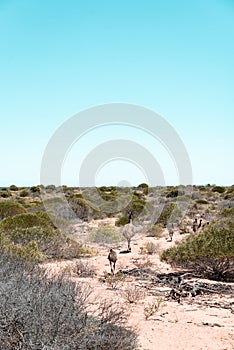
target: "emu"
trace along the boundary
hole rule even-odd
[[[116,262],[117,260],[117,253],[112,249],[110,249],[110,251],[108,255],[108,259],[110,264],[111,270],[111,272],[114,276]]]
[[[202,219],[200,219],[199,222],[197,229],[201,228],[202,224]]]
[[[136,234],[135,228],[132,222],[132,213],[130,210],[128,213],[128,223],[124,226],[123,231],[123,235],[126,239],[128,244],[128,252],[131,252],[131,247],[130,245],[132,237]]]
[[[193,231],[194,233],[197,232],[198,227],[197,218],[195,218],[193,222]]]

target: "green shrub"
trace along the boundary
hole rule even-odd
[[[133,216],[138,217],[136,216],[140,215],[145,206],[146,203],[145,200],[139,199],[135,199],[133,196],[133,199],[129,205],[128,204],[127,211],[131,211],[133,214]]]
[[[4,238],[2,245],[2,248],[8,255],[15,256],[27,257],[33,247],[36,255],[37,251],[41,258],[64,258],[68,259],[72,258],[76,258],[87,253],[83,248],[81,244],[70,239],[65,236],[57,230],[54,229],[54,226],[46,212],[37,214],[24,214],[18,215],[4,219],[0,224],[0,231]],[[35,257],[34,252],[31,258]],[[30,245],[33,241],[35,244]]]
[[[20,197],[25,197],[29,196],[29,190],[28,189],[24,189],[20,191]]]
[[[17,186],[16,185],[12,185],[9,187],[10,191],[18,191],[19,190]]]
[[[163,209],[157,221],[157,224],[161,224],[162,226],[166,227],[170,219],[171,224],[172,223],[177,223],[180,219],[182,215],[182,213],[180,209],[176,203],[167,203],[163,208]]]
[[[163,227],[160,225],[156,224],[154,225],[148,230],[147,237],[152,237],[159,238],[163,232]]]
[[[26,213],[26,209],[20,204],[19,203],[7,201],[8,202],[0,202],[0,220],[4,219],[5,218],[10,216],[14,216],[18,214]]]
[[[88,236],[88,240],[95,243],[101,243],[110,244],[117,243],[123,241],[123,235],[117,230],[113,227],[107,226],[101,226],[96,229],[93,229]]]
[[[38,226],[42,228],[46,228],[51,227],[51,221],[49,224],[49,222],[46,218],[42,217],[39,216],[41,215],[26,213],[22,213],[24,214],[21,214],[10,217],[5,218],[0,224],[0,229],[5,232],[5,233],[10,234],[10,232],[16,228],[26,228]]]
[[[34,186],[30,187],[30,189],[31,193],[36,194],[40,194],[41,190],[40,186]]]
[[[19,228],[19,227],[14,229],[9,233],[8,234],[9,239],[15,243],[21,244],[25,244],[31,241],[40,242],[38,243],[43,242],[43,243],[48,240],[51,240],[52,238],[55,234],[55,230],[51,229],[53,228],[48,227],[32,226],[34,227],[23,228]]]
[[[220,216],[227,217],[234,217],[234,207],[232,208],[226,208],[222,210],[221,210],[220,214],[222,215]]]
[[[167,198],[171,198],[169,197],[173,198],[177,197],[179,194],[179,193],[178,189],[173,189],[169,191],[166,196]]]
[[[223,187],[219,186],[215,186],[212,188],[212,192],[217,192],[221,194],[225,192],[227,190]]]
[[[123,226],[129,223],[129,219],[128,216],[122,216],[115,221],[115,226],[119,227],[122,226]]]
[[[189,267],[194,269],[203,275],[218,280],[234,280],[234,220],[229,220],[225,219],[209,225],[201,234],[192,234],[185,240],[179,243],[178,245],[167,250],[162,253],[161,259],[173,264]]]
[[[75,197],[68,199],[69,204],[74,212],[77,218],[84,220],[88,220],[91,214],[91,209],[88,205],[84,199],[80,198],[73,198]]]
[[[208,201],[203,199],[200,199],[195,201],[197,202],[195,203],[200,204],[205,204],[206,205],[210,203]]]
[[[142,184],[139,184],[137,188],[142,190],[145,195],[147,195],[149,191],[149,187],[148,184],[144,183],[140,183]]]
[[[0,197],[5,198],[9,198],[11,195],[10,191],[9,191],[6,189],[2,189],[0,192]]]

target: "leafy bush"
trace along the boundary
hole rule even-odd
[[[16,255],[24,257],[28,256],[28,250],[32,244],[36,252],[38,247],[41,254],[41,258],[71,258],[78,257],[86,253],[81,244],[69,239],[58,231],[54,227],[47,214],[45,213],[40,213],[36,214],[22,214],[4,219],[0,224],[0,232],[6,236],[8,240],[8,244],[5,244],[4,250],[8,252],[12,256]],[[34,243],[36,243],[36,247]]]
[[[209,202],[204,199],[199,199],[195,202],[198,204],[209,204]]]
[[[147,254],[151,255],[156,253],[158,249],[158,247],[155,243],[151,242],[147,242],[144,247],[144,251],[145,250]]]
[[[234,207],[232,208],[226,208],[222,210],[221,210],[220,214],[222,215],[220,216],[227,217],[234,217]]]
[[[137,199],[135,200],[133,199],[130,205],[127,210],[132,212],[133,214],[133,216],[137,216],[141,213],[145,206],[145,201],[142,199]]]
[[[81,284],[75,283],[62,274],[58,276],[48,276],[45,271],[35,267],[29,268],[23,265],[19,261],[7,260],[1,257],[0,262],[0,336],[1,342],[0,347],[5,350],[20,349],[24,350],[47,349],[59,350],[63,349],[76,350],[96,350],[100,349],[107,350],[132,350],[137,349],[137,336],[131,329],[124,326],[125,318],[124,309],[117,304],[105,303],[97,305],[97,311],[91,314],[87,312],[90,307],[89,299],[90,289],[84,289]]]
[[[29,196],[29,190],[28,189],[24,189],[20,191],[20,197],[25,197]]]
[[[178,188],[177,190],[176,188],[171,190],[167,193],[166,197],[168,198],[172,197],[170,198],[174,198],[178,196],[179,194]]]
[[[50,221],[44,217],[39,216],[41,215],[26,213],[22,213],[24,214],[21,214],[10,217],[5,218],[0,224],[0,229],[9,235],[14,229],[18,228],[25,229],[32,227],[38,226],[42,228],[47,228],[52,226],[52,225],[51,221]]]
[[[0,197],[5,198],[7,198],[11,196],[10,190],[9,192],[7,189],[2,189],[0,192]]]
[[[40,186],[34,186],[30,187],[30,192],[34,195],[38,196],[41,192],[41,190]]]
[[[123,239],[123,235],[118,230],[113,227],[107,226],[100,226],[96,229],[93,229],[88,236],[88,239],[90,242],[99,243],[111,244],[121,242]]]
[[[122,226],[123,226],[129,223],[129,217],[127,216],[121,216],[120,218],[115,221],[115,226],[119,227]]]
[[[79,219],[86,220],[90,217],[91,211],[90,207],[88,205],[85,200],[81,198],[77,198],[71,197],[68,201],[71,207],[75,214]]]
[[[149,230],[147,234],[147,237],[153,237],[158,238],[162,235],[163,231],[163,227],[162,226],[158,224],[154,224]]]
[[[202,275],[213,279],[222,280],[234,280],[234,220],[223,219],[216,223],[210,224],[201,234],[192,234],[185,240],[181,242],[176,246],[164,251],[162,254],[161,259],[169,262],[169,263],[192,268]]]
[[[4,219],[5,218],[10,216],[14,216],[18,214],[26,213],[26,209],[20,204],[19,203],[7,201],[8,202],[0,202],[0,220]]]
[[[226,191],[224,187],[219,186],[215,186],[212,188],[212,192],[217,192],[221,194],[225,192]]]
[[[18,191],[19,190],[17,186],[16,185],[12,185],[9,187],[10,191]]]
[[[182,213],[177,204],[175,203],[167,203],[164,207],[157,221],[157,224],[162,224],[165,228],[170,219],[170,222],[175,223],[179,221],[182,215]]]
[[[148,184],[144,183],[140,183],[142,184],[139,184],[137,188],[143,190],[143,192],[146,196],[147,195],[149,191],[149,187]]]

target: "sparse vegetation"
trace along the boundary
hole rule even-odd
[[[147,234],[148,237],[152,237],[159,238],[161,235],[163,231],[163,229],[162,225],[161,225],[156,224],[152,226],[149,230]]]
[[[163,298],[161,296],[157,296],[154,301],[150,303],[146,306],[144,308],[144,315],[146,320],[150,319],[148,318],[156,314],[163,305]]]
[[[80,284],[75,283],[68,279],[64,274],[55,276],[48,276],[45,271],[35,267],[28,268],[18,261],[7,260],[2,257],[0,259],[0,329],[1,349],[7,350],[18,349],[28,350],[43,349],[51,349],[58,350],[65,349],[76,350],[78,345],[79,350],[96,350],[100,349],[107,350],[111,349],[116,350],[132,350],[137,349],[137,336],[131,329],[124,326],[124,310],[118,305],[111,304],[106,302],[99,305],[96,313],[91,314],[87,312],[89,302],[90,290],[82,288]]]
[[[158,250],[158,249],[157,245],[153,242],[147,242],[144,247],[144,251],[145,250],[147,254],[151,255],[156,253]]]
[[[110,274],[105,272],[103,277],[99,278],[100,282],[103,282],[107,284],[109,288],[114,289],[114,290],[118,289],[122,286],[123,282],[126,278],[126,275],[119,271],[115,274]]]
[[[96,229],[92,229],[92,230],[88,236],[88,241],[96,243],[109,244],[117,243],[123,241],[123,235],[118,230],[113,227],[107,226],[100,226]]]
[[[144,297],[144,293],[139,287],[133,286],[129,286],[121,290],[121,296],[129,303],[136,303]]]

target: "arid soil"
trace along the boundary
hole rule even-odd
[[[83,259],[84,264],[95,269],[95,277],[81,277],[71,272],[71,276],[75,281],[84,283],[85,286],[92,288],[91,300],[94,306],[101,300],[106,300],[112,302],[118,302],[126,308],[128,314],[126,324],[134,327],[139,336],[139,350],[153,350],[157,349],[164,350],[174,349],[187,350],[234,350],[234,296],[230,290],[226,292],[225,286],[232,288],[232,284],[225,284],[218,282],[193,279],[194,283],[204,282],[211,285],[210,291],[195,296],[187,295],[181,298],[179,302],[168,297],[171,287],[157,281],[155,275],[166,275],[178,272],[169,265],[161,262],[159,256],[161,251],[175,244],[176,240],[183,239],[184,235],[175,234],[172,242],[168,242],[166,234],[159,239],[148,237],[140,238],[132,242],[132,252],[123,254],[119,253],[127,247],[126,243],[117,248],[118,258],[116,269],[117,277],[121,270],[125,276],[124,280],[118,280],[112,283],[108,282],[108,276],[110,269],[107,257],[110,247],[94,247],[97,253],[94,257]],[[48,268],[57,271],[65,270],[70,271],[75,262],[75,260],[47,264]],[[158,244],[158,252],[152,255],[142,254],[141,249],[148,240]],[[147,319],[143,310],[156,300],[160,303],[158,311]],[[134,302],[130,303],[125,292],[129,290],[133,293],[136,289],[139,294]],[[144,271],[152,271],[154,275],[144,275]],[[217,292],[212,292],[214,286],[217,286]]]

